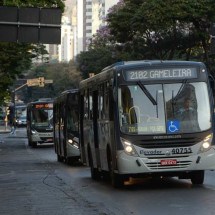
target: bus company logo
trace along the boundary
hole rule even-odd
[[[182,138],[182,136],[180,135],[171,135],[165,136],[167,135],[163,136],[153,136],[153,139],[173,139]]]
[[[165,153],[166,156],[170,156],[171,154],[171,152],[167,150]]]
[[[142,154],[146,156],[155,155],[162,155],[162,151],[160,150],[155,150],[157,149],[153,150],[140,150],[140,154]]]

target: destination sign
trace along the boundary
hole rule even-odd
[[[53,104],[51,103],[41,103],[39,104],[34,104],[34,106],[33,107],[37,109],[49,109],[53,108]]]
[[[150,69],[146,68],[148,69],[134,70],[129,70],[125,71],[125,79],[128,81],[150,80],[165,80],[184,79],[190,79],[197,78],[197,69],[195,68],[174,68],[156,69]]]

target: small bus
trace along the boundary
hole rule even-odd
[[[91,178],[98,179],[104,176],[108,176],[111,180],[113,187],[121,187],[127,179],[138,177],[177,177],[181,179],[190,179],[193,184],[203,184],[205,170],[215,170],[215,149],[213,132],[214,124],[213,116],[214,110],[212,81],[206,67],[203,62],[179,61],[163,61],[153,60],[151,61],[140,61],[120,62],[103,69],[101,73],[80,82],[80,142],[82,162],[89,166],[91,171]]]
[[[49,143],[53,143],[53,101],[50,99],[42,99],[37,101],[28,103],[27,108],[27,132],[28,142],[29,146],[33,147],[37,147],[37,144]]]
[[[62,93],[56,98],[54,100],[53,110],[54,122],[54,143],[55,151],[57,155],[57,160],[60,162],[64,161],[69,164],[72,164],[80,159],[79,142],[79,92],[76,88],[71,90],[68,90]]]

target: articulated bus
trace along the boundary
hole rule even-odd
[[[64,92],[60,95],[54,100],[53,112],[54,116],[54,141],[55,151],[57,155],[58,162],[64,161],[69,164],[72,164],[80,159],[79,142],[79,94],[77,89],[72,89],[74,90],[69,90]]]
[[[30,102],[27,106],[27,134],[29,146],[36,147],[37,147],[38,142],[39,144],[48,143],[53,143],[53,101],[48,99],[43,99],[34,102]]]
[[[213,132],[214,123],[213,118],[214,106],[213,101],[212,82],[204,64],[200,62],[178,61],[142,61],[120,62],[103,69],[101,73],[80,82],[80,97],[81,102],[80,117],[80,142],[82,162],[90,166],[92,179],[97,179],[106,175],[110,178],[113,186],[118,187],[123,186],[125,181],[137,177],[177,177],[180,179],[190,179],[193,184],[203,184],[204,180],[204,170],[215,170],[215,150]]]

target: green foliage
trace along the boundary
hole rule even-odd
[[[204,58],[200,60],[207,61],[208,59],[206,53],[208,53],[209,43],[209,30],[215,18],[214,10],[215,6],[215,2],[211,0],[204,1],[182,0],[166,0],[162,1],[152,0],[138,1],[130,0],[126,0],[124,7],[120,7],[117,11],[117,13],[114,11],[108,15],[108,23],[111,32],[116,40],[117,43],[122,43],[127,46],[130,41],[130,48],[136,50],[135,44],[139,43],[138,47],[143,46],[139,49],[146,53],[145,57],[153,59],[177,59],[182,58],[188,60],[190,59],[191,50],[201,46],[204,53]],[[122,18],[124,22],[120,22]],[[125,24],[125,19],[127,23]]]
[[[81,71],[82,75],[83,78],[87,78],[89,77],[89,73],[93,73],[97,74],[98,73],[105,67],[115,62],[114,55],[114,54],[109,48],[105,47],[100,47],[102,48],[90,49],[90,50],[85,52],[81,52],[77,57],[78,67],[79,71]]]
[[[102,68],[108,65],[105,64],[101,65],[101,61],[93,56],[101,47],[105,47],[107,53],[111,52],[112,61],[125,60],[154,59],[168,60],[175,59],[204,61],[211,71],[213,68],[214,56],[210,48],[210,37],[212,24],[215,22],[215,0],[164,0],[160,1],[154,0],[122,0],[110,9],[106,21],[109,34],[102,35],[99,31],[93,38],[90,46],[90,50],[80,55],[78,59],[80,69],[86,78],[88,72],[94,71],[101,72],[100,64]]]
[[[9,6],[27,7],[37,7],[46,8],[55,7],[59,8],[63,11],[65,6],[64,4],[64,0],[2,0],[1,2],[0,0],[0,5]]]
[[[78,88],[81,77],[80,73],[76,68],[76,64],[72,61],[68,63],[64,63],[42,64],[36,67],[30,72],[29,73],[26,78],[29,79],[33,79],[37,77],[44,77],[46,81],[47,80],[53,80],[53,84],[47,84],[46,83],[44,87],[37,87],[39,86],[32,87],[28,87],[27,94],[24,99],[26,103],[32,101],[36,100],[42,97],[49,97],[53,98],[60,94],[62,92],[69,89]]]

